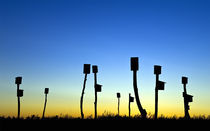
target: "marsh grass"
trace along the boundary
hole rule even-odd
[[[18,119],[15,117],[7,117],[1,116],[0,119],[0,131],[5,131],[24,130],[28,131],[29,130],[58,130],[75,129],[86,130],[99,129],[96,127],[99,127],[104,130],[109,130],[114,128],[119,130],[120,129],[124,130],[125,129],[145,129],[145,128],[149,129],[156,128],[157,130],[169,127],[174,128],[178,128],[175,130],[179,130],[185,128],[186,128],[188,131],[190,127],[192,129],[199,128],[202,130],[208,128],[209,124],[210,116],[206,116],[202,115],[198,116],[194,116],[190,119],[187,120],[182,117],[172,116],[174,117],[159,116],[157,120],[154,120],[154,116],[150,114],[148,115],[147,119],[143,119],[140,115],[136,115],[131,117],[125,116],[119,116],[115,114],[107,112],[104,112],[100,117],[99,115],[97,120],[96,121],[92,115],[88,116],[84,119],[82,119],[79,117],[74,117],[66,115],[59,115],[48,117],[44,119],[36,115],[32,115],[27,117]]]
[[[119,116],[116,114],[106,111],[99,116],[97,120],[154,120],[154,115],[150,113],[149,112],[146,119],[144,119],[140,116],[142,115],[137,115],[129,117],[125,115]],[[51,117],[46,117],[43,119],[37,115],[33,115],[25,117],[21,117],[19,120],[52,120],[83,120],[79,117],[75,117],[67,115],[59,114],[61,115],[49,116]],[[179,117],[175,115],[171,117],[166,116],[162,115],[160,115],[157,120],[187,120],[183,117]],[[206,116],[204,115],[200,115],[198,116],[193,116],[188,120],[210,120],[210,115]],[[3,116],[0,116],[0,120],[17,120],[17,118],[13,116],[14,117],[9,116],[7,117]],[[93,116],[92,115],[88,115],[84,120],[95,120]]]

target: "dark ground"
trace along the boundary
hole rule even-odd
[[[186,120],[182,118],[161,118],[157,120],[150,119],[132,118],[131,119],[126,117],[102,117],[97,120],[91,119],[86,119],[82,120],[78,118],[62,118],[54,117],[52,118],[48,118],[43,120],[39,118],[28,118],[17,120],[19,119],[11,118],[0,118],[0,131],[19,131],[28,130],[26,131],[34,130],[38,131],[39,130],[60,130],[58,131],[65,130],[107,130],[105,131],[114,130],[137,130],[139,131],[151,129],[156,130],[187,130],[189,131],[190,129],[195,130],[193,129],[200,130],[209,130],[210,128],[210,119],[199,118],[195,118],[188,120]]]

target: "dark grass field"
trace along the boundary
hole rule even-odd
[[[192,117],[191,119],[187,119],[175,117],[167,118],[169,117],[159,117],[158,121],[151,118],[143,119],[139,116],[137,116],[129,118],[125,116],[115,116],[109,115],[111,116],[101,116],[96,120],[90,117],[83,120],[79,118],[67,117],[58,117],[58,116],[42,119],[38,117],[34,116],[19,119],[7,117],[8,118],[2,117],[0,117],[0,131],[7,131],[13,130],[11,131],[20,130],[114,130],[112,129],[117,130],[132,129],[133,130],[138,129],[139,131],[144,129],[156,129],[160,130],[165,129],[181,130],[185,129],[187,130],[191,129],[208,130],[210,129],[210,117],[198,116],[200,117]]]

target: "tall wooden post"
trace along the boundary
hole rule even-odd
[[[97,92],[101,92],[101,89],[102,85],[100,85],[97,83],[97,79],[98,67],[95,65],[93,65],[92,68],[92,70],[94,74],[94,82],[95,96],[94,109],[95,107],[95,119],[97,119]]]
[[[118,115],[119,117],[120,109],[120,96],[121,98],[120,93],[117,93],[118,103]]]
[[[184,89],[183,95],[184,99],[184,107],[185,117],[186,119],[190,119],[190,116],[188,111],[190,108],[188,104],[190,104],[188,103],[193,101],[193,96],[187,94],[186,85],[188,82],[188,78],[186,77],[182,77],[182,82]]]
[[[18,100],[18,120],[20,117],[20,96],[17,96]],[[19,84],[17,84],[17,92],[19,92]]]
[[[85,75],[83,86],[81,97],[80,102],[81,118],[84,119],[83,106],[83,98],[85,90],[87,77],[87,74],[90,74],[90,64],[84,64],[83,72]]]
[[[45,93],[44,91],[45,96],[45,100],[43,112],[42,119],[44,119],[45,115],[46,106],[47,102],[47,95],[49,92],[49,88],[45,88]]]
[[[131,60],[131,71],[133,71],[133,85],[136,101],[137,105],[142,117],[142,118],[146,118],[147,113],[145,109],[143,109],[142,105],[141,105],[138,92],[137,83],[137,72],[139,67],[138,66],[138,57],[132,57]]]
[[[157,119],[158,113],[158,90],[164,90],[164,86],[165,82],[159,81],[159,76],[161,73],[161,66],[155,65],[154,68],[154,74],[156,75],[156,79],[155,92],[155,117],[154,115],[155,119]]]
[[[158,109],[158,91],[157,84],[159,80],[159,74],[161,74],[161,66],[154,66],[154,74],[156,75],[156,79],[155,92],[155,119],[157,119]]]
[[[129,119],[130,117],[131,111],[130,107],[130,103],[133,102],[134,102],[134,96],[133,98],[129,92],[129,102],[128,106],[129,112]]]
[[[20,116],[20,97],[24,96],[23,95],[23,90],[20,90],[19,87],[22,82],[22,77],[16,77],[15,82],[16,85],[17,83],[17,92],[18,106],[18,115],[17,117],[19,120]]]
[[[97,92],[96,87],[97,89],[96,85],[97,87],[97,77],[98,67],[95,65],[93,65],[92,68],[92,70],[94,74],[94,82],[95,96],[95,100],[94,104],[95,112],[95,119],[97,119]]]

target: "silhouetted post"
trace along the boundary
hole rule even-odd
[[[83,98],[86,84],[87,76],[87,74],[90,74],[90,64],[84,64],[83,72],[85,75],[83,86],[81,97],[80,102],[81,115],[82,119],[84,119],[83,108]]]
[[[49,92],[49,88],[45,88],[45,93],[44,91],[45,96],[45,100],[43,112],[42,119],[44,119],[46,106],[47,102],[47,95]]]
[[[145,109],[143,109],[142,105],[141,105],[138,92],[137,83],[137,71],[139,67],[138,64],[138,57],[131,57],[131,71],[133,71],[133,84],[135,96],[137,105],[140,112],[142,116],[142,118],[146,118],[147,113]]]
[[[120,97],[121,97],[120,93],[117,93],[118,103],[118,115],[119,117],[119,113],[120,103]]]
[[[129,118],[131,113],[130,108],[130,103],[133,102],[134,102],[134,96],[133,98],[129,92],[129,102],[128,106],[129,110]]]
[[[185,117],[186,119],[190,119],[190,116],[188,111],[190,108],[188,104],[190,104],[188,103],[193,101],[193,96],[187,94],[186,85],[188,82],[188,78],[186,77],[182,77],[182,82],[184,89],[183,95],[184,99],[184,103]]]
[[[19,86],[22,82],[22,77],[16,77],[15,84],[17,84],[17,91],[18,105],[18,120],[20,117],[20,97],[24,96],[23,95],[23,90],[19,89]]]
[[[97,84],[97,79],[98,67],[95,65],[93,65],[92,68],[92,70],[94,74],[94,81],[95,95],[95,103],[94,101],[95,109],[95,119],[97,119],[97,92],[101,92],[101,89],[102,85]]]
[[[164,90],[164,88],[165,82],[159,81],[159,76],[161,73],[161,66],[155,65],[154,68],[154,74],[156,75],[156,79],[155,94],[155,119],[157,119],[158,111],[158,90]]]

